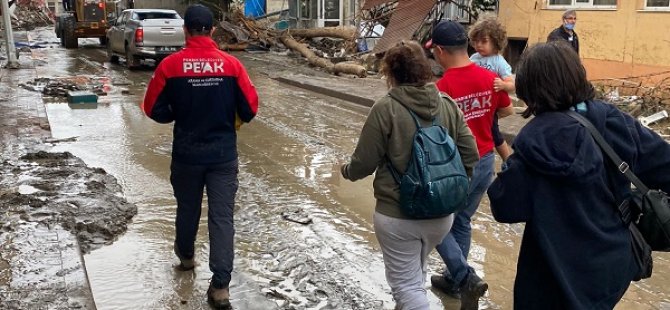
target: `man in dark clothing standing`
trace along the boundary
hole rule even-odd
[[[574,30],[576,23],[577,19],[575,10],[568,10],[563,13],[562,18],[563,24],[554,30],[548,35],[547,42],[563,40],[570,44],[575,51],[579,54],[579,40],[577,34]]]
[[[165,58],[158,66],[148,86],[142,107],[147,116],[160,123],[174,122],[171,171],[171,181],[177,202],[175,252],[180,261],[179,270],[190,270],[194,268],[194,244],[198,229],[204,188],[206,187],[208,199],[208,225],[210,246],[209,267],[213,274],[208,292],[208,299],[215,308],[230,308],[228,288],[233,267],[234,245],[233,213],[235,196],[238,188],[238,155],[236,145],[236,114],[242,122],[249,122],[256,114],[258,106],[258,95],[243,66],[238,59],[220,50],[210,36],[214,32],[212,11],[201,5],[192,5],[186,11],[184,18],[184,29],[186,37],[186,48]]]

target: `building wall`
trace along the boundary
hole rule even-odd
[[[309,0],[314,7],[312,19],[304,19],[297,16],[299,13],[298,6],[299,8],[301,0],[286,0],[287,4],[287,7],[290,11],[288,19],[291,21],[291,27],[302,28],[312,28],[317,26],[316,17],[316,5],[317,1],[324,1],[322,0]],[[342,3],[341,12],[341,26],[348,26],[355,25],[355,20],[359,5],[360,0],[338,0]],[[283,0],[268,0],[268,9],[271,6],[275,7],[277,2],[281,2]]]
[[[580,53],[591,79],[620,78],[670,70],[670,11],[643,11],[644,0],[619,0],[617,9],[578,9],[577,13],[578,21],[575,29],[580,39]],[[562,23],[561,17],[564,9],[546,9],[547,0],[500,0],[499,19],[506,26],[509,38],[527,38],[529,45],[540,42],[545,42],[548,34]]]
[[[288,1],[286,0],[268,0],[266,1],[267,9],[268,13],[279,11],[283,9],[288,9]]]

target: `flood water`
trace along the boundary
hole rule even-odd
[[[367,113],[366,108],[281,84],[269,78],[265,69],[250,62],[247,67],[261,97],[258,117],[250,124],[244,125],[239,133],[240,172],[236,211],[236,257],[231,292],[234,309],[393,309],[394,305],[385,281],[381,254],[372,230],[373,198],[371,177],[354,183],[342,179],[338,170],[353,150]],[[67,51],[57,47],[46,49],[41,52],[50,65],[38,68],[40,77],[87,75],[111,77],[112,87],[109,95],[100,98],[98,109],[72,109],[63,103],[47,103],[47,112],[54,139],[77,137],[76,141],[58,144],[53,151],[68,151],[81,158],[90,166],[103,168],[118,179],[128,200],[138,206],[138,214],[123,235],[115,243],[85,255],[85,263],[98,309],[206,309],[205,294],[211,274],[208,267],[207,213],[204,209],[196,245],[197,266],[194,272],[175,272],[172,267],[178,262],[173,253],[175,203],[169,181],[169,170],[172,126],[155,123],[143,115],[139,107],[152,67],[130,72],[121,65],[108,64],[103,50],[92,41],[80,40],[81,49]],[[500,224],[493,221],[486,197],[473,220],[473,241],[470,262],[489,284],[490,290],[479,306],[485,309],[510,309],[517,255],[523,226]],[[654,278],[632,285],[618,309],[670,309],[670,288],[663,284],[670,283],[670,256],[655,254]],[[458,302],[428,289],[432,309],[458,309]],[[314,223],[304,225],[285,220],[281,215],[287,212],[310,216]],[[437,273],[442,267],[437,254],[433,252],[430,265],[431,273]],[[57,43],[47,32],[38,32],[33,36]]]

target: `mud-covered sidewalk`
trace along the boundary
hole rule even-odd
[[[115,178],[107,174],[104,170],[87,167],[82,160],[68,153],[50,153],[49,148],[59,142],[52,139],[44,104],[40,93],[28,91],[17,86],[37,77],[34,60],[28,57],[21,60],[21,68],[16,70],[0,69],[0,153],[0,309],[96,309],[91,291],[82,254],[102,245],[112,243],[117,236],[125,231],[128,223],[137,212],[137,207],[126,201]]]

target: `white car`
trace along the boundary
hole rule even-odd
[[[157,63],[167,56],[183,48],[185,41],[182,18],[175,10],[155,9],[129,9],[123,11],[111,25],[107,33],[107,52],[110,62],[117,63],[120,57],[125,58],[127,67],[132,69],[139,66],[142,59],[154,59]]]

